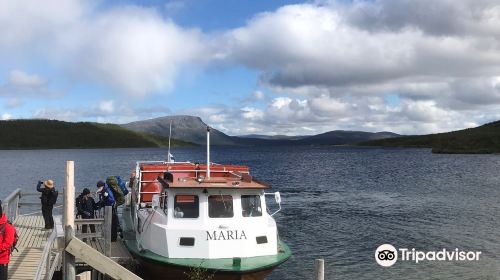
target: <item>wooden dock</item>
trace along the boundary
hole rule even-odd
[[[64,253],[72,253],[75,259],[74,264],[79,270],[92,270],[96,272],[91,274],[103,279],[100,275],[107,274],[117,279],[141,279],[122,266],[134,266],[132,257],[120,239],[115,242],[110,242],[111,220],[111,207],[107,207],[103,213],[109,213],[103,217],[90,220],[74,220],[75,225],[73,238],[68,240],[63,227],[61,216],[54,216],[55,228],[50,230],[44,229],[44,221],[40,212],[22,215],[22,205],[34,206],[32,202],[22,202],[22,197],[39,194],[23,193],[19,188],[2,201],[4,212],[13,223],[16,228],[19,238],[17,245],[18,251],[13,251],[9,265],[9,279],[16,280],[32,280],[51,279],[55,271],[62,271],[64,267],[63,258]],[[94,224],[96,233],[81,233],[81,226],[88,223]],[[64,279],[75,279],[74,276],[63,275]],[[79,238],[87,241],[83,243]]]
[[[9,265],[9,279],[21,280],[31,280],[35,278],[38,266],[42,257],[43,250],[51,232],[50,230],[45,230],[43,218],[41,215],[35,215],[23,216],[21,215],[15,220],[14,225],[19,236],[17,247],[19,251],[14,251],[11,257],[11,261]],[[60,217],[55,217],[56,222],[58,220],[60,226]],[[42,275],[43,279],[45,276],[45,270]],[[51,261],[55,260],[52,256]]]

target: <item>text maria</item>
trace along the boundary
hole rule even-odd
[[[223,231],[214,231],[212,232],[206,231],[207,235],[207,239],[205,240],[238,240],[247,239],[246,235],[244,231],[245,230],[238,231],[240,230],[227,230]]]

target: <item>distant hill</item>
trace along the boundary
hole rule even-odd
[[[316,135],[307,137],[297,140],[297,144],[318,145],[339,145],[354,144],[360,142],[379,139],[383,139],[396,137],[401,135],[389,132],[376,132],[376,133],[357,131],[352,131],[336,130]]]
[[[240,135],[236,137],[243,138],[263,139],[268,140],[297,140],[305,138],[310,136],[303,136],[299,135],[295,136],[281,135],[267,135],[253,134],[250,134],[246,135]]]
[[[382,132],[376,133],[353,131],[334,131],[312,136],[289,136],[281,135],[271,136],[254,134],[250,135],[236,136],[229,136],[213,128],[210,137],[210,141],[212,145],[342,145],[377,139],[400,136],[389,132]],[[207,124],[198,117],[194,116],[179,115],[177,116],[169,116],[123,124],[122,127],[139,132],[144,132],[168,137],[170,121],[172,123],[172,136],[173,138],[202,145],[206,145],[206,128]]]
[[[74,123],[54,120],[8,120],[6,121],[0,121],[0,149],[52,149],[75,148],[118,148],[141,147],[158,147],[168,145],[168,139],[154,135],[134,132],[113,124],[104,124],[85,122]],[[181,141],[173,140],[172,146],[188,146],[193,144]]]
[[[172,138],[202,145],[206,145],[206,130],[207,124],[202,121],[199,117],[183,115],[178,115],[176,116],[169,116],[146,120],[133,122],[121,125],[124,128],[139,132],[143,132],[168,137],[169,135],[169,130],[170,122],[172,122]],[[215,129],[211,129],[210,139],[211,145],[237,145],[239,144],[231,137]]]
[[[249,136],[236,136],[232,138],[239,143],[245,145],[350,145],[365,141],[377,139],[381,139],[400,136],[397,134],[389,132],[381,132],[373,133],[369,132],[337,130],[311,136],[301,136],[269,137],[252,138]]]
[[[496,121],[478,127],[444,133],[433,134],[417,136],[409,136],[394,138],[371,141],[361,143],[360,145],[369,146],[398,147],[432,148],[432,153],[500,153],[500,121]]]

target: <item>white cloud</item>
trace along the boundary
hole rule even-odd
[[[0,97],[5,97],[9,98],[7,102],[7,107],[13,108],[19,106],[23,103],[23,99],[27,97],[50,98],[60,97],[64,93],[55,91],[49,88],[49,84],[47,79],[37,74],[31,74],[18,70],[12,70],[6,79],[6,83],[0,86]]]
[[[65,59],[70,62],[68,66],[75,73],[111,86],[121,92],[134,96],[142,96],[154,92],[164,92],[171,89],[179,69],[183,64],[192,63],[202,63],[205,53],[205,48],[201,40],[203,35],[198,31],[183,29],[171,22],[163,19],[153,10],[135,7],[128,7],[113,10],[101,15],[91,22],[82,22],[67,33],[61,35],[61,41],[67,41],[69,36],[71,44],[67,44],[66,55]]]
[[[263,118],[264,117],[264,113],[263,111],[256,108],[249,107],[245,107],[241,109],[242,113],[241,115],[244,119],[253,120],[259,120]]]
[[[65,73],[63,78],[87,82],[97,82],[120,93],[139,97],[152,93],[167,93],[172,87],[175,79],[182,67],[189,64],[203,65],[208,56],[201,32],[195,29],[185,29],[164,18],[155,10],[137,6],[115,7],[103,9],[93,1],[71,0],[62,2],[50,0],[41,5],[36,1],[1,1],[0,6],[0,20],[2,27],[0,34],[0,53],[6,55],[10,53],[21,58],[35,54]],[[37,77],[22,76],[22,72],[11,73],[11,78],[21,82],[42,83]]]
[[[108,114],[113,112],[114,110],[114,101],[112,100],[108,100],[106,101],[101,101],[98,106],[99,110],[103,113],[107,113]]]
[[[80,106],[75,107],[55,106],[48,106],[36,109],[32,114],[32,118],[54,119],[74,122],[77,121],[84,121],[121,124],[140,120],[153,118],[165,115],[171,113],[169,109],[162,106],[140,107],[132,107],[125,103],[118,103],[114,101],[101,101],[88,108]]]
[[[4,113],[2,114],[0,119],[3,120],[7,120],[12,119],[13,116],[10,114],[8,113]]]
[[[38,88],[43,87],[47,85],[47,80],[35,74],[28,74],[22,71],[16,70],[14,70],[10,72],[8,79],[8,83],[13,86],[20,87]]]

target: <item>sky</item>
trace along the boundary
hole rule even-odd
[[[425,134],[468,128],[500,119],[500,2],[487,0],[453,0],[288,1],[266,0],[231,1],[213,0],[136,1],[130,0],[0,0],[0,119],[40,118],[77,121],[124,123],[169,115],[193,115],[201,117],[208,124],[230,135],[261,134],[311,135],[333,130],[389,131],[404,134]]]

